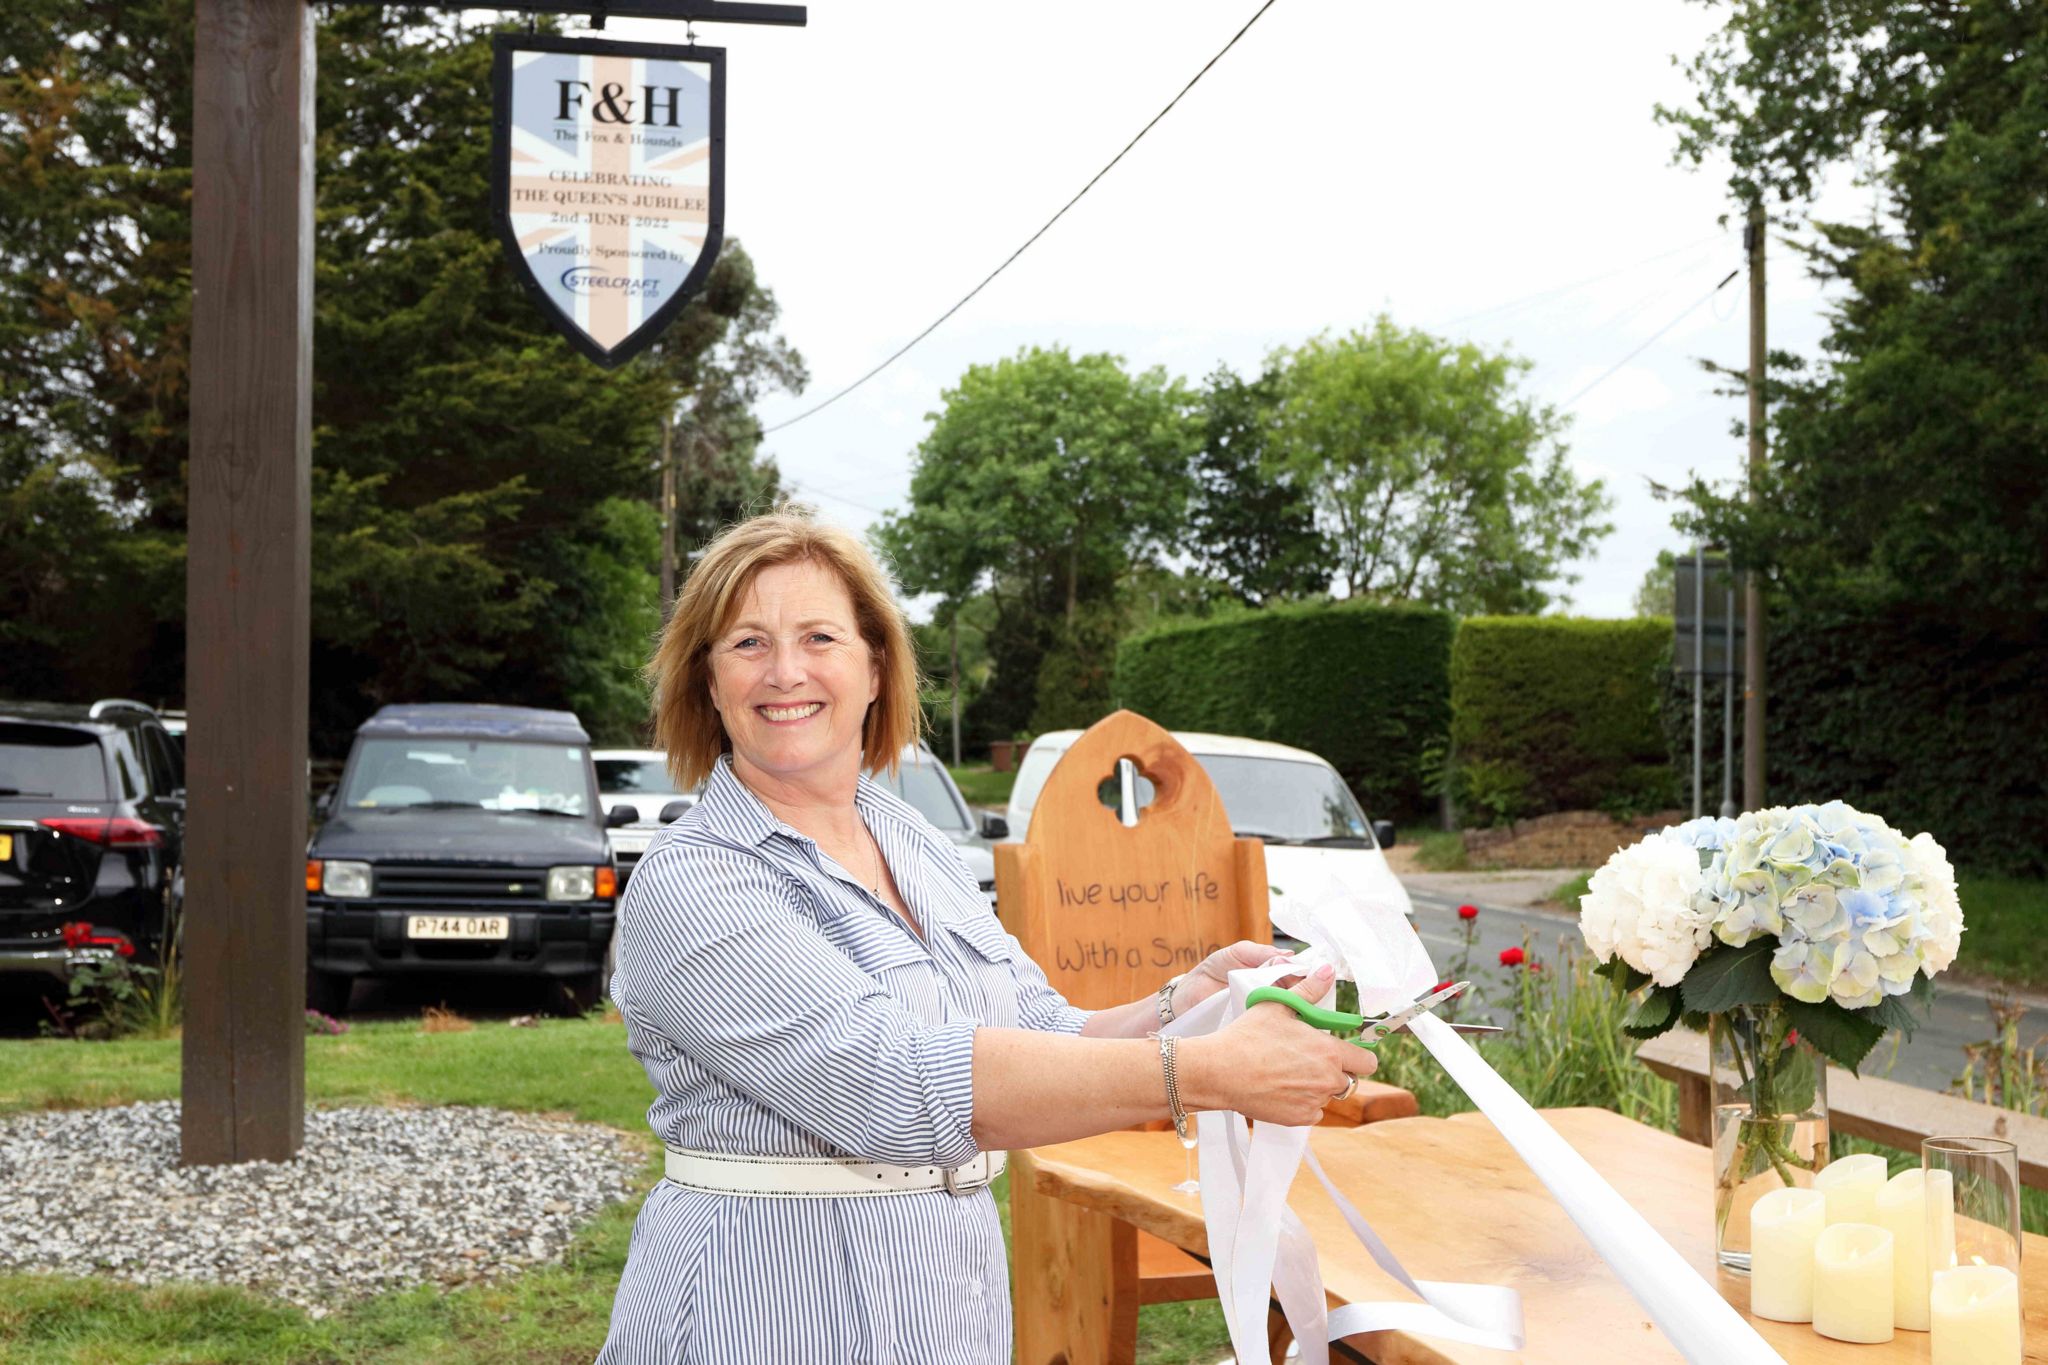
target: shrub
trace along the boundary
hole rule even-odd
[[[1218,620],[1169,624],[1122,641],[1115,659],[1116,702],[1171,729],[1204,731],[1277,741],[1317,753],[1337,767],[1373,817],[1395,818],[1423,813],[1430,807],[1427,755],[1440,746],[1449,718],[1448,665],[1456,619],[1444,611],[1351,602],[1278,607]]]
[[[1674,804],[1678,784],[1659,723],[1658,662],[1668,668],[1669,619],[1616,621],[1544,617],[1487,617],[1465,620],[1451,649],[1449,668],[1453,789],[1461,819],[1469,824],[1498,823],[1562,810],[1603,809],[1620,816]]]
[[[2048,820],[2048,707],[2042,706],[2039,680],[2048,667],[2048,645],[2023,628],[2007,635],[1911,607],[1843,604],[1824,610],[1778,604],[1769,617],[1766,650],[1766,802],[1773,805],[1839,799],[1880,816],[1909,835],[1926,829],[1944,844],[1958,868],[2023,876],[2048,874],[2048,845],[2039,835]],[[1668,658],[1660,685],[1662,725],[1674,769],[1689,778],[1692,732],[1690,681],[1670,675]],[[1710,680],[1705,713],[1704,790],[1719,794],[1722,738],[1719,680]],[[1739,803],[1742,750],[1738,702],[1736,752]]]

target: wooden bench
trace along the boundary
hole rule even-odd
[[[2016,1142],[2021,1183],[2032,1188],[2048,1188],[2048,1119],[1878,1078],[1857,1076],[1831,1065],[1826,1080],[1830,1130],[1916,1153],[1924,1139],[1936,1135],[1998,1137]],[[1712,1145],[1713,1104],[1706,1035],[1684,1029],[1675,1029],[1640,1046],[1636,1055],[1647,1068],[1678,1085],[1680,1135],[1696,1143]]]
[[[1168,732],[1138,715],[1120,711],[1095,725],[1068,750],[1044,782],[1025,841],[996,847],[998,901],[1005,924],[1068,1000],[1083,1008],[1101,1008],[1140,997],[1216,948],[1238,939],[1272,942],[1263,841],[1236,837],[1207,773]],[[1020,1365],[1127,1365],[1135,1356],[1137,1311],[1143,1305],[1216,1297],[1210,1266],[1188,1252],[1106,1215],[1073,1206],[1036,1189],[1030,1152],[1013,1153],[1010,1191],[1016,1290],[1016,1358]],[[1351,1126],[1417,1115],[1417,1099],[1403,1088],[1367,1081],[1325,1111],[1325,1124]],[[1155,801],[1128,828],[1097,798],[1099,786],[1128,757],[1155,787]],[[1174,1194],[1197,1212],[1197,1200]]]

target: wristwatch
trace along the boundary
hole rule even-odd
[[[1157,1011],[1161,1026],[1171,1023],[1175,1017],[1175,1013],[1172,1001],[1175,990],[1185,976],[1184,972],[1171,978],[1158,991]]]

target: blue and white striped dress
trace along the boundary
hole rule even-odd
[[[854,803],[885,855],[897,887],[926,933],[922,941],[857,880],[765,807],[720,759],[699,804],[657,837],[635,870],[621,908],[613,996],[628,1025],[629,1045],[659,1092],[647,1117],[667,1146],[759,1156],[834,1155],[901,1165],[957,1166],[975,1158],[972,1036],[979,1025],[1078,1032],[1088,1014],[1069,1005],[1000,925],[952,845],[911,807],[863,777]],[[988,1191],[826,1199],[739,1197],[691,1191],[664,1180],[649,1195],[637,1221],[599,1365],[745,1365],[750,1362],[888,1362],[892,1365],[1006,1365],[1012,1353],[1008,1277],[997,1211]]]

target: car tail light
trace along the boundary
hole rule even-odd
[[[611,899],[617,895],[617,879],[615,870],[610,867],[601,867],[597,869],[595,880],[595,899]]]
[[[97,844],[116,847],[159,846],[163,841],[161,829],[144,821],[128,817],[105,818],[93,817],[45,817],[38,823],[57,832]]]
[[[80,921],[63,923],[60,931],[66,948],[97,947],[112,949],[116,954],[124,958],[133,956],[135,948],[127,936],[115,931],[101,931],[89,923]]]
[[[318,860],[307,860],[305,867],[305,890],[309,893],[319,893],[322,886],[322,863]]]

